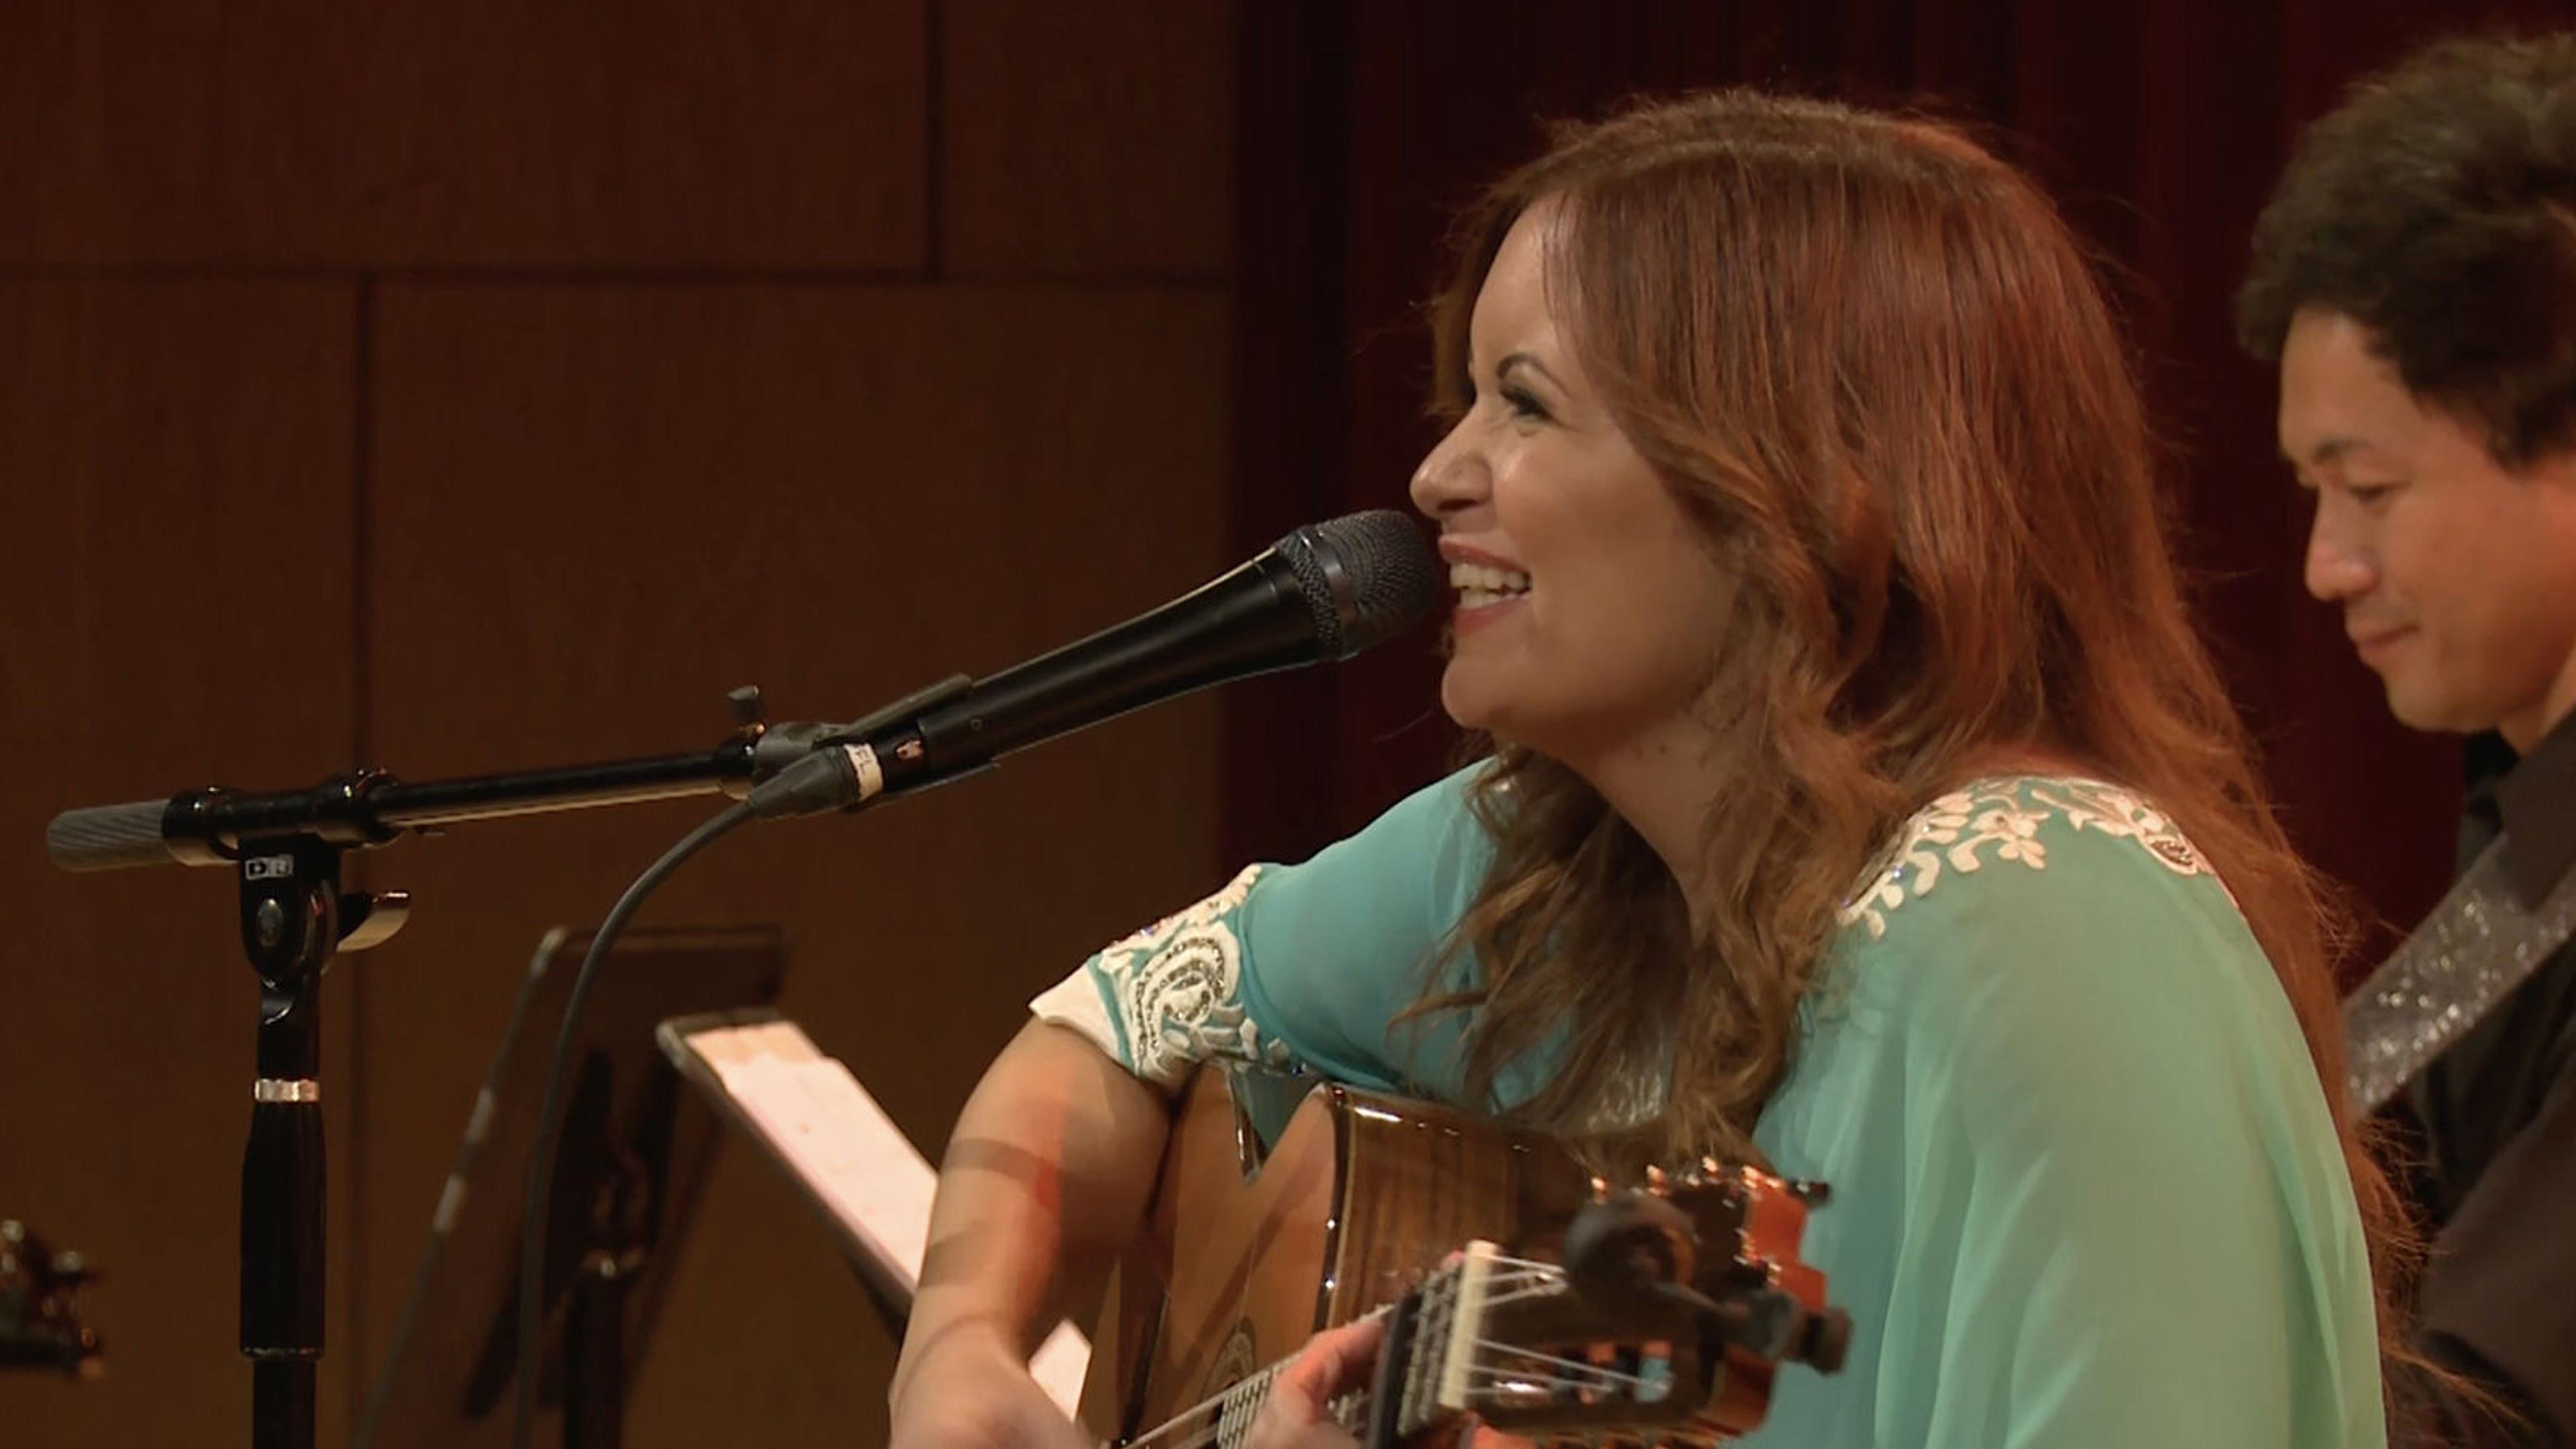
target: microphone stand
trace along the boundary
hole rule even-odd
[[[734,690],[735,733],[713,752],[415,785],[370,770],[337,777],[307,791],[258,796],[211,788],[160,800],[65,811],[47,829],[54,862],[71,870],[172,863],[238,868],[241,940],[261,983],[257,1076],[242,1186],[242,1351],[254,1361],[254,1449],[313,1449],[315,1365],[322,1351],[325,1158],[320,1103],[319,984],[334,954],[381,944],[408,918],[408,895],[346,891],[339,868],[347,850],[464,821],[723,791],[740,799],[640,878],[608,918],[612,926],[691,850],[742,820],[850,808],[963,777],[1015,749],[1164,698],[1247,675],[1345,657],[1391,636],[1429,612],[1439,592],[1440,566],[1409,520],[1380,510],[1308,526],[1182,599],[983,681],[955,675],[854,724],[763,726],[757,689]],[[543,1201],[542,1163],[530,1198]]]
[[[242,943],[261,982],[252,1116],[243,1161],[240,1201],[240,1346],[253,1371],[253,1443],[260,1449],[310,1449],[316,1440],[315,1369],[323,1350],[325,1147],[320,1098],[320,989],[322,977],[336,951],[364,949],[392,936],[407,917],[408,896],[397,891],[374,895],[343,890],[340,879],[342,847],[306,834],[262,843],[239,863]]]
[[[221,789],[199,790],[158,802],[66,812],[48,833],[57,864],[70,869],[145,862],[137,847],[154,842],[183,864],[235,866],[239,879],[239,939],[260,983],[253,1109],[242,1166],[240,1236],[240,1348],[253,1367],[253,1449],[315,1449],[317,1364],[323,1352],[326,1160],[321,1100],[320,986],[333,957],[383,944],[409,919],[408,892],[352,892],[341,883],[343,857],[352,848],[387,844],[403,830],[431,831],[462,822],[722,792],[739,796],[825,744],[882,727],[963,693],[972,682],[960,674],[851,725],[764,724],[756,686],[731,692],[735,732],[713,751],[408,785],[380,771],[359,770],[301,792],[254,796]]]

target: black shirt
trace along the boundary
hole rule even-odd
[[[2563,946],[2418,1077],[2404,1098],[2422,1157],[2411,1186],[2432,1242],[2417,1298],[2421,1346],[2431,1358],[2487,1384],[2529,1422],[2509,1432],[2448,1405],[2450,1443],[2576,1446],[2576,941]],[[2576,862],[2576,715],[2570,715],[2521,759],[2492,736],[2470,741],[2460,860],[2463,868],[2503,833],[2505,878],[2525,906],[2535,908]]]

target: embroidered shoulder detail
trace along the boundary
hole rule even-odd
[[[2079,779],[2040,779],[2027,782],[2031,797],[2062,812],[2072,828],[2095,831],[2133,840],[2177,876],[2215,876],[2216,872],[2171,819],[2139,797],[2117,787],[2098,781]]]
[[[1105,948],[1095,964],[1116,1007],[1132,1059],[1128,1065],[1140,1076],[1157,1081],[1174,1081],[1191,1063],[1223,1058],[1283,1069],[1291,1063],[1286,1044],[1262,1037],[1241,1004],[1240,990],[1241,946],[1231,920],[1265,867],[1249,866],[1217,894]]]
[[[1873,939],[1885,937],[1888,915],[1934,890],[1946,873],[1974,873],[1990,860],[2036,871],[2047,869],[2047,846],[2041,828],[2056,819],[2075,831],[2094,831],[2130,840],[2175,875],[2216,875],[2197,850],[2169,819],[2140,798],[2116,786],[2086,778],[2013,778],[1980,780],[1940,796],[1909,819],[1890,848],[1863,878],[1868,883],[1839,910],[1843,927],[1865,925]]]

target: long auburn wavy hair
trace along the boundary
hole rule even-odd
[[[2167,543],[2151,438],[2123,336],[2083,251],[2037,186],[1944,123],[1733,90],[1643,107],[1559,132],[1549,152],[1504,177],[1460,220],[1455,273],[1433,307],[1442,397],[1465,384],[1468,313],[1509,227],[1541,198],[1563,208],[1546,284],[1571,346],[1624,429],[1739,584],[1739,612],[1703,703],[1731,785],[1705,805],[1709,868],[1696,916],[1662,860],[1579,775],[1501,738],[1475,796],[1498,855],[1450,945],[1482,967],[1468,993],[1429,992],[1414,1013],[1474,1005],[1464,1062],[1470,1101],[1489,1101],[1501,1070],[1537,1047],[1557,1052],[1558,1070],[1514,1116],[1580,1134],[1631,1097],[1641,1062],[1670,1072],[1644,1147],[1758,1159],[1750,1133],[1790,1063],[1798,1005],[1866,868],[1910,813],[2014,751],[2043,751],[2141,793],[2185,830],[2232,891],[2295,1010],[2340,1137],[2380,1283],[2382,1342],[2396,1345],[2393,1301],[2414,1253],[2405,1210],[2345,1104],[2328,899],[2289,846],[2257,775],[2250,742],[2194,629]]]

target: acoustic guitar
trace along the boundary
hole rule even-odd
[[[1242,1442],[1280,1366],[1316,1332],[1376,1312],[1388,1317],[1386,1345],[1372,1386],[1331,1407],[1364,1444],[1394,1446],[1435,1437],[1467,1416],[1544,1443],[1699,1444],[1748,1432],[1763,1420],[1777,1367],[1796,1361],[1832,1373],[1848,1345],[1849,1318],[1826,1303],[1824,1276],[1798,1257],[1808,1209],[1824,1189],[1706,1161],[1615,1192],[1551,1139],[1429,1105],[1329,1084],[1314,1088],[1265,1155],[1223,1071],[1201,1070],[1184,1094],[1156,1190],[1148,1241],[1121,1264],[1101,1316],[1080,1419],[1098,1440],[1146,1449],[1231,1449]]]

